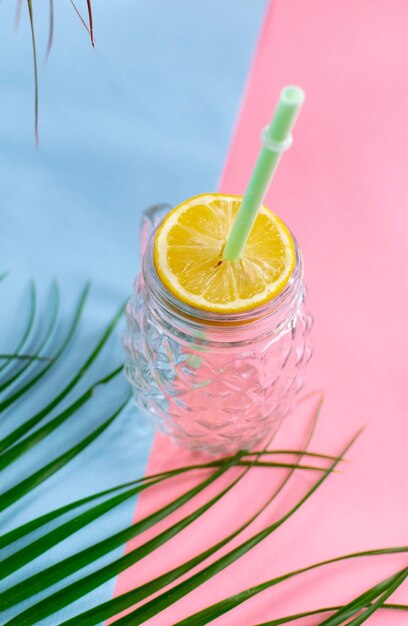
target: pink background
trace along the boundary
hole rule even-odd
[[[305,258],[308,305],[315,318],[314,338],[315,350],[307,390],[324,389],[325,402],[311,449],[335,454],[362,424],[367,428],[348,455],[350,461],[339,475],[333,475],[287,523],[238,562],[148,623],[167,626],[233,593],[293,569],[348,552],[405,544],[408,515],[408,437],[406,380],[408,376],[407,280],[408,276],[408,187],[406,183],[408,159],[408,82],[406,72],[408,57],[408,5],[401,0],[331,0],[274,0],[267,14],[236,132],[219,188],[226,193],[243,193],[259,147],[259,132],[271,115],[280,87],[290,82],[302,85],[308,95],[295,132],[295,146],[285,155],[266,205],[283,217],[299,239]],[[408,555],[350,561],[298,577],[259,595],[213,623],[227,625],[248,625],[300,611],[345,602],[408,563]],[[271,470],[254,470],[252,475],[204,516],[157,552],[118,577],[117,595],[174,567],[232,531],[272,493],[279,475]],[[311,483],[315,476],[300,474],[279,498],[231,547],[278,518]],[[280,433],[275,445],[301,445],[307,422],[316,404],[316,397],[302,404]],[[157,435],[147,473],[182,464],[192,456]],[[193,484],[193,478],[141,496],[135,518],[142,517]],[[381,612],[369,623],[396,626],[408,623],[406,614]],[[171,518],[177,520],[220,488],[221,481]],[[408,602],[408,583],[393,596],[394,601]],[[323,619],[314,617],[298,624],[315,624]]]

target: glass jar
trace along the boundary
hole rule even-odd
[[[126,356],[125,373],[132,386],[137,406],[151,417],[157,429],[161,430],[182,446],[216,454],[235,452],[240,449],[249,450],[275,431],[283,418],[293,409],[296,397],[304,383],[306,365],[312,354],[310,338],[312,319],[305,309],[302,254],[295,240],[296,265],[288,284],[278,296],[256,309],[234,314],[219,314],[196,309],[179,301],[162,284],[156,272],[153,259],[154,229],[170,208],[166,205],[159,205],[146,210],[141,233],[141,244],[143,256],[141,274],[135,279],[133,296],[126,307],[127,327],[123,340]]]

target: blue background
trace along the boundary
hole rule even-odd
[[[216,189],[229,146],[267,0],[127,0],[112,2],[94,2],[96,53],[91,48],[89,38],[69,2],[56,2],[54,44],[47,64],[44,60],[48,25],[47,3],[34,2],[40,85],[40,151],[35,148],[33,125],[33,78],[32,55],[27,8],[24,2],[19,32],[13,29],[15,3],[8,1],[0,5],[0,80],[0,271],[10,270],[10,275],[0,286],[0,352],[13,349],[27,316],[29,277],[36,278],[40,308],[45,318],[50,306],[51,278],[57,277],[63,293],[60,333],[66,328],[84,282],[91,277],[93,288],[75,344],[58,368],[1,419],[1,437],[36,412],[66,384],[91,350],[107,322],[130,292],[133,277],[138,270],[138,230],[142,208],[157,202],[177,203],[192,195]],[[75,460],[0,517],[1,532],[71,500],[143,475],[154,434],[136,410],[130,406],[108,430]],[[126,382],[120,380],[97,393],[92,402],[0,477],[2,490],[9,487],[74,444],[99,425],[127,390]],[[4,582],[3,588],[43,567],[131,522],[135,507],[134,498],[98,523],[93,523]],[[50,416],[56,415],[92,383],[122,361],[119,331],[81,384]],[[53,624],[113,595],[114,579],[59,614],[42,623]],[[44,330],[39,320],[36,332]],[[79,4],[86,14],[86,2]]]

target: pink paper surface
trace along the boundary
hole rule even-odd
[[[296,568],[349,552],[407,544],[408,506],[408,406],[407,393],[408,363],[408,184],[408,81],[405,73],[408,59],[408,4],[402,0],[357,0],[353,2],[318,0],[276,0],[270,5],[251,74],[240,118],[219,189],[227,193],[243,193],[259,147],[259,131],[269,119],[281,86],[290,82],[302,85],[308,95],[295,132],[295,144],[282,161],[266,205],[283,217],[298,238],[304,253],[309,307],[315,317],[314,350],[307,391],[324,389],[325,401],[311,449],[336,454],[362,424],[367,427],[351,451],[341,474],[333,475],[286,524],[231,567],[147,623],[168,626],[206,606],[243,589]],[[224,625],[245,626],[301,611],[344,602],[408,564],[408,555],[355,560],[300,576],[262,593],[212,623]],[[146,559],[119,576],[115,596],[185,561],[234,529],[271,494],[283,471],[256,470],[202,518]],[[308,487],[316,475],[299,473],[275,502],[231,547],[279,517]],[[281,430],[274,445],[301,446],[308,421],[316,405],[316,396],[301,404]],[[157,435],[147,472],[151,473],[188,462],[194,456]],[[140,519],[188,488],[197,478],[188,477],[140,496],[135,519]],[[390,626],[407,625],[407,614],[382,612],[371,618],[368,623]],[[222,480],[172,517],[171,522],[181,518],[225,484]],[[393,600],[408,603],[408,582],[393,596]],[[319,624],[322,616],[296,622],[305,625]]]

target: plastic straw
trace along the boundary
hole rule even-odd
[[[234,222],[223,252],[223,260],[233,261],[240,258],[253,226],[258,212],[261,207],[281,157],[283,151],[290,147],[292,140],[290,133],[305,97],[302,88],[295,86],[286,86],[282,90],[270,125],[265,128],[262,134],[263,145],[257,160],[246,191]]]

